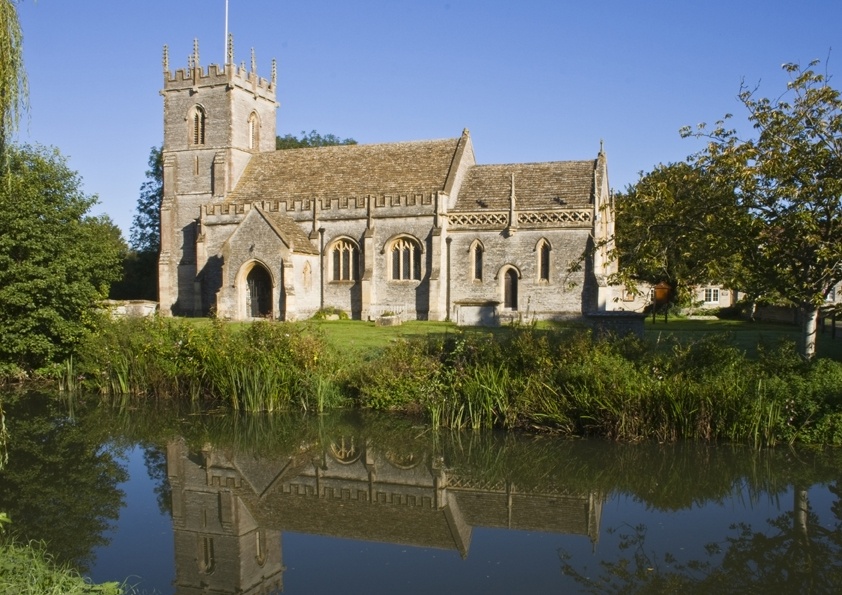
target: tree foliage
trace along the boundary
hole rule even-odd
[[[666,282],[672,287],[674,299],[689,295],[690,288],[700,283],[727,282],[735,276],[739,263],[733,244],[742,234],[740,227],[747,224],[737,208],[736,198],[731,188],[717,184],[707,172],[690,164],[681,162],[658,166],[651,172],[644,175],[616,199],[616,249],[620,267],[615,281],[632,288],[640,281],[652,284]]]
[[[301,132],[301,136],[297,137],[291,134],[276,137],[276,149],[279,150],[305,148],[330,146],[341,145],[354,145],[358,142],[352,138],[343,139],[335,135],[331,134],[321,135],[317,131],[313,130],[308,133],[304,131]]]
[[[27,104],[27,84],[26,75],[23,63],[23,37],[17,13],[17,0],[0,0],[0,150],[4,149],[10,137],[16,130],[18,126],[20,115],[25,109]]]
[[[842,280],[842,98],[839,91],[830,86],[829,77],[814,70],[819,62],[813,62],[805,70],[795,63],[782,66],[789,77],[786,90],[774,100],[758,96],[757,89],[741,88],[739,99],[747,111],[754,133],[751,138],[742,138],[736,129],[728,127],[730,114],[709,129],[702,123],[694,130],[685,127],[681,134],[709,140],[707,148],[695,156],[695,164],[709,173],[719,183],[734,187],[740,208],[752,218],[751,228],[742,238],[742,255],[758,286],[781,296],[800,310],[802,323],[802,356],[809,358],[814,355],[818,313],[831,289]]]
[[[162,147],[151,147],[146,174],[146,181],[141,185],[140,193],[130,231],[130,245],[133,250],[141,253],[145,252],[158,254],[160,250],[160,210],[163,199],[163,170]]]
[[[0,362],[12,363],[23,368],[37,368],[66,357],[82,335],[93,324],[93,314],[99,300],[106,296],[110,283],[118,278],[120,258],[126,249],[120,231],[107,216],[90,216],[89,211],[97,199],[82,193],[80,176],[69,169],[63,157],[54,149],[26,146],[8,146],[7,151],[8,167],[0,184]]]

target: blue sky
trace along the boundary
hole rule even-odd
[[[658,163],[681,160],[699,147],[696,141],[679,138],[678,128],[742,112],[736,98],[742,80],[768,97],[776,96],[785,88],[782,63],[829,59],[829,72],[842,74],[842,3],[838,0],[686,0],[604,0],[600,2],[554,0],[229,0],[229,31],[234,34],[235,62],[250,62],[250,48],[255,50],[259,74],[269,77],[272,57],[278,60],[278,134],[315,130],[368,143],[457,137],[465,127],[471,131],[478,163],[505,163],[595,158],[603,139],[612,187],[620,191]],[[195,37],[199,39],[201,64],[223,62],[225,0],[23,0],[19,6],[30,89],[30,112],[19,139],[58,147],[84,181],[85,191],[100,198],[96,213],[105,212],[128,234],[151,147],[162,141],[162,47],[169,45],[171,69],[185,67]]]

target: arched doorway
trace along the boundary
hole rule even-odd
[[[518,275],[516,270],[509,268],[504,275],[504,285],[503,289],[504,297],[504,307],[509,308],[516,311],[518,307]]]
[[[246,280],[246,313],[249,318],[271,318],[273,313],[272,310],[272,280],[268,271],[261,265],[255,264],[248,274]]]

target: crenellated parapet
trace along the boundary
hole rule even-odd
[[[210,64],[205,68],[199,62],[198,42],[194,42],[194,51],[188,58],[186,68],[170,70],[168,46],[164,46],[163,55],[163,61],[165,84],[166,90],[190,89],[201,86],[233,85],[254,90],[260,90],[262,94],[274,95],[276,91],[277,75],[277,67],[274,58],[272,62],[272,75],[269,79],[258,76],[256,62],[252,49],[251,68],[246,68],[245,62],[237,66],[233,60],[233,42],[229,39],[228,63],[226,65]]]
[[[412,194],[372,195],[331,198],[309,198],[286,200],[230,201],[203,205],[203,220],[212,224],[216,220],[220,223],[237,221],[255,207],[267,212],[302,216],[295,219],[306,218],[313,215],[314,205],[319,218],[330,219],[332,214],[340,215],[344,218],[356,218],[365,217],[370,210],[374,213],[382,212],[382,216],[397,216],[405,214],[417,215],[424,214],[431,215],[435,200],[435,193]]]

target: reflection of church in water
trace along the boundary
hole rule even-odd
[[[180,594],[199,593],[228,593],[261,594],[283,591],[282,531],[457,551],[467,558],[474,527],[501,528],[588,536],[594,542],[598,540],[603,498],[599,493],[571,493],[562,485],[548,483],[525,490],[509,481],[492,482],[455,473],[434,456],[384,451],[350,439],[335,441],[325,453],[319,448],[303,449],[293,457],[266,459],[247,454],[233,455],[222,449],[209,448],[193,452],[181,441],[170,442],[167,453],[168,474],[171,487],[176,559],[176,592]]]

